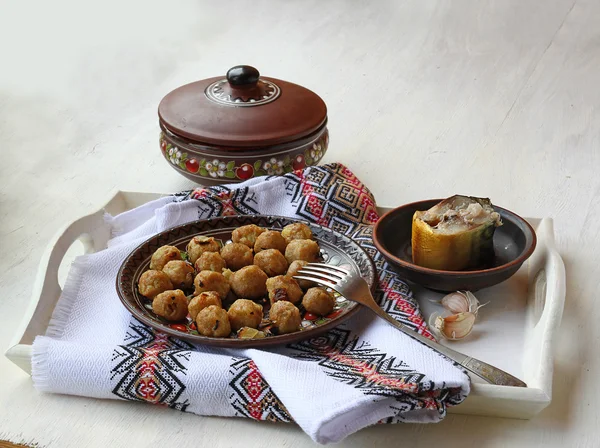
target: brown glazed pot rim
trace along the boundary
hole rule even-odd
[[[255,156],[257,152],[270,152],[276,150],[284,151],[293,149],[306,143],[313,139],[317,140],[323,129],[327,127],[328,121],[327,116],[323,123],[313,132],[307,135],[302,136],[290,141],[277,144],[263,146],[259,145],[255,145],[251,147],[247,146],[220,145],[191,139],[177,134],[170,129],[160,120],[159,125],[161,131],[165,132],[169,138],[180,140],[179,144],[188,145],[192,151],[209,151],[216,155],[224,153],[231,153],[236,156],[242,156],[247,155],[251,157]]]
[[[294,141],[311,134],[324,126],[327,116],[327,108],[322,98],[310,89],[287,81],[268,77],[259,77],[259,71],[249,66],[237,66],[229,70],[226,76],[208,78],[183,85],[169,92],[161,101],[158,108],[159,122],[172,133],[177,136],[197,143],[230,147],[231,151],[255,147],[271,146]],[[244,85],[236,85],[241,78]],[[237,69],[237,74],[231,75]]]
[[[388,251],[384,243],[385,237],[383,237],[381,229],[384,222],[400,211],[407,208],[414,208],[418,207],[422,204],[433,202],[439,202],[444,199],[428,199],[405,204],[387,212],[378,220],[373,229],[373,241],[378,250],[386,257],[402,267],[415,272],[448,277],[478,277],[504,271],[516,265],[520,265],[529,258],[535,249],[537,242],[537,236],[532,226],[523,218],[510,210],[494,205],[493,207],[512,215],[529,230],[532,238],[531,242],[521,253],[518,257],[505,264],[486,269],[458,271],[439,270],[423,267],[406,261]]]

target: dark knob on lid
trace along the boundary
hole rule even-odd
[[[230,85],[235,86],[240,86],[251,85],[256,84],[259,78],[259,72],[256,68],[246,65],[239,65],[241,66],[236,66],[229,69],[226,76],[228,81]]]

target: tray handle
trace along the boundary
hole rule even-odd
[[[11,344],[5,353],[6,357],[27,373],[31,374],[31,345],[37,335],[45,334],[54,309],[62,291],[58,281],[58,271],[61,263],[67,251],[75,241],[80,240],[84,248],[84,254],[92,253],[106,247],[106,243],[110,238],[110,227],[104,223],[104,208],[94,213],[83,217],[66,226],[51,240],[42,256],[34,284],[29,306]]]
[[[544,250],[530,260],[530,277],[529,294],[527,308],[528,318],[531,322],[528,326],[530,334],[526,334],[525,339],[537,341],[525,351],[523,363],[526,371],[534,373],[532,379],[527,382],[532,386],[541,389],[551,400],[555,337],[562,318],[566,291],[566,277],[564,263],[556,248],[554,237],[553,222],[552,218],[544,218],[540,222],[536,230],[538,241],[543,241],[545,245]]]

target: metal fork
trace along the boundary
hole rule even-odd
[[[517,378],[493,366],[437,343],[419,334],[390,316],[375,302],[366,281],[354,273],[344,268],[320,263],[310,263],[303,268],[293,278],[300,280],[307,280],[335,290],[348,300],[358,303],[368,308],[380,317],[410,337],[440,353],[454,361],[470,372],[492,384],[507,386],[528,387],[525,383]]]

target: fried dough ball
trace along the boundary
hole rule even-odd
[[[278,275],[282,275],[286,273],[288,267],[288,263],[286,259],[278,249],[268,249],[257,253],[254,257],[254,264],[258,266],[270,277]]]
[[[176,289],[178,290],[171,290],[165,291],[159,294],[153,299],[152,306],[154,313],[170,321],[178,321],[183,319],[188,315],[187,298],[182,290]]]
[[[280,334],[291,333],[299,330],[301,319],[300,313],[297,307],[288,301],[278,301],[272,305],[269,316],[278,330]]]
[[[242,268],[231,276],[231,287],[236,295],[241,298],[256,299],[263,297],[267,293],[267,289],[266,285],[268,277],[257,265],[251,265]]]
[[[168,262],[163,268],[163,272],[169,277],[174,287],[184,289],[190,289],[193,283],[195,272],[194,267],[190,264],[182,260],[174,260]]]
[[[297,273],[309,263],[303,260],[295,260],[290,264],[286,275],[292,277],[296,275],[302,275]],[[306,280],[299,280],[295,279],[300,287],[305,290],[312,287],[316,285],[314,282]]]
[[[311,229],[305,224],[301,223],[294,223],[288,225],[284,227],[281,233],[283,237],[288,244],[293,240],[301,239],[299,240],[308,239],[312,239],[313,237]]]
[[[232,242],[237,243],[243,244],[251,248],[253,248],[257,239],[257,237],[266,230],[254,224],[250,224],[235,229],[232,233]]]
[[[173,246],[166,245],[157,249],[154,253],[151,258],[150,267],[151,270],[162,270],[165,265],[170,261],[175,260],[182,260],[181,252],[178,248]]]
[[[210,291],[214,291],[218,293],[221,298],[225,298],[230,290],[230,285],[226,278],[220,273],[209,271],[200,271],[195,278],[194,283],[195,289],[194,296],[196,296],[203,292]]]
[[[221,299],[218,293],[214,291],[205,291],[196,296],[189,302],[188,307],[188,311],[192,319],[195,320],[198,313],[205,308],[212,305],[222,307]]]
[[[196,318],[196,323],[197,331],[201,334],[208,337],[228,337],[231,332],[231,328],[227,312],[218,306],[214,305],[210,305],[199,312]]]
[[[212,237],[208,237],[200,235],[192,238],[188,244],[186,249],[188,254],[189,261],[194,265],[196,261],[204,252],[219,252],[220,248],[221,248],[219,242]]]
[[[141,275],[138,284],[138,289],[140,294],[148,298],[152,299],[157,295],[165,291],[173,289],[173,285],[168,275],[161,271],[155,270],[148,270]]]
[[[244,299],[238,299],[232,304],[227,313],[228,315],[230,324],[233,331],[236,331],[243,327],[258,328],[258,327],[262,320],[263,314],[262,306],[250,300]]]
[[[314,262],[318,260],[320,250],[318,245],[315,241],[306,239],[295,239],[290,242],[286,248],[285,256],[289,264],[297,260],[301,260],[309,262]]]
[[[267,289],[269,294],[269,298],[272,304],[273,304],[279,301],[288,301],[294,303],[298,303],[301,299],[303,294],[301,289],[296,280],[290,277],[281,275],[275,277],[269,278],[266,282]]]
[[[305,309],[312,314],[324,316],[329,314],[334,310],[335,304],[335,296],[324,289],[319,287],[311,287],[305,294],[302,300],[302,304]]]
[[[276,249],[282,253],[284,253],[287,243],[279,231],[267,230],[259,235],[255,242],[254,249],[255,253],[258,253],[263,250],[272,249]]]
[[[221,255],[230,270],[236,271],[253,263],[253,255],[252,250],[247,245],[239,243],[232,243],[224,246],[221,250]]]
[[[195,261],[195,267],[198,272],[205,270],[207,270],[221,273],[227,266],[225,261],[218,252],[205,252]]]

